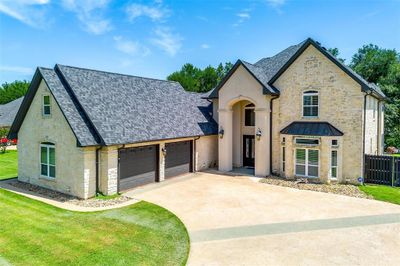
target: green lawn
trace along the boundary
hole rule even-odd
[[[0,153],[0,180],[15,177],[17,177],[17,168],[18,160],[17,158],[18,154],[16,150],[8,150],[4,153]]]
[[[8,263],[15,265],[185,265],[189,250],[189,238],[186,229],[180,220],[172,213],[158,206],[145,202],[141,202],[127,207],[106,211],[90,213],[83,213],[67,211],[0,189],[0,265]]]
[[[363,186],[359,186],[360,190],[372,196],[374,199],[388,202],[396,204],[400,204],[400,188],[398,187],[394,187],[379,185],[372,185],[368,184]]]

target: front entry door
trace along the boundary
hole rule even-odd
[[[254,135],[244,135],[243,138],[243,166],[248,167],[254,167],[255,149],[255,139]]]

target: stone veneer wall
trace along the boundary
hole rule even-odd
[[[77,141],[65,118],[44,81],[41,81],[37,92],[23,122],[18,134],[18,180],[30,183],[83,198],[91,197],[95,195],[95,148],[81,148],[77,147]],[[43,142],[51,142],[55,144],[56,166],[56,178],[54,179],[40,176],[40,144]],[[44,95],[49,95],[51,103],[51,116],[45,118],[42,114],[42,100]]]
[[[280,97],[274,101],[273,106],[274,110],[273,115],[273,172],[280,172],[281,152],[280,135],[279,131],[289,124],[294,121],[327,121],[344,133],[342,140],[342,159],[343,163],[342,174],[343,179],[348,179],[353,182],[356,182],[357,178],[362,175],[363,149],[363,110],[364,94],[361,90],[361,86],[322,54],[313,46],[309,46],[281,76],[274,84],[281,92]],[[302,97],[303,91],[312,90],[319,92],[320,107],[319,112],[319,117],[315,119],[308,119],[302,118]],[[326,154],[324,153],[320,161],[324,163]],[[327,179],[327,172],[323,171],[323,179]]]

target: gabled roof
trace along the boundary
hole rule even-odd
[[[179,83],[94,70],[60,65],[56,65],[54,69],[47,69],[39,68],[40,76],[44,79],[69,123],[81,146],[99,145],[108,145],[132,143],[216,134],[218,126],[211,116],[212,106],[206,99],[202,99],[204,94],[186,92]],[[19,114],[19,120],[13,124],[12,135],[17,133],[25,115],[27,109]],[[27,100],[26,105],[31,105]]]
[[[329,123],[327,122],[311,122],[299,121],[295,121],[280,131],[280,133],[285,134],[291,135],[322,136],[343,136],[343,133],[335,127]]]
[[[298,44],[289,47],[272,57],[263,58],[254,64],[249,63],[239,60],[237,62],[231,70],[216,88],[210,94],[209,98],[218,98],[218,91],[225,83],[237,68],[239,65],[243,65],[255,78],[263,87],[263,94],[279,95],[279,89],[274,87],[273,84],[285,71],[303,52],[307,48],[312,45],[358,83],[361,85],[362,91],[373,94],[378,98],[384,99],[386,97],[384,94],[376,84],[370,83],[365,80],[353,70],[338,60],[328,51],[319,44],[310,38]]]
[[[21,97],[4,105],[0,105],[0,127],[10,127],[15,117],[22,102],[24,97]]]

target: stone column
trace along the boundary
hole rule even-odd
[[[294,177],[295,171],[294,167],[295,161],[295,148],[293,144],[293,136],[289,135],[283,135],[285,138],[286,155],[285,162],[285,177],[288,179],[293,179]]]
[[[270,168],[271,170],[270,161],[270,115],[269,117],[270,112],[269,109],[263,108],[255,108],[255,132],[261,129],[261,136],[259,140],[258,140],[256,135],[255,142],[255,175],[263,177],[270,175]]]
[[[233,156],[232,151],[233,139],[232,141],[233,136],[232,132],[233,128],[232,126],[233,114],[232,110],[223,109],[219,109],[219,130],[224,129],[224,134],[223,138],[219,138],[218,158],[219,168],[220,171],[232,171],[232,160]]]
[[[116,194],[118,191],[118,149],[115,147],[106,147],[101,150],[100,155],[100,190],[103,194],[108,195]]]
[[[165,143],[160,143],[159,146],[159,182],[161,182],[165,180],[165,157],[162,151],[165,147]]]

